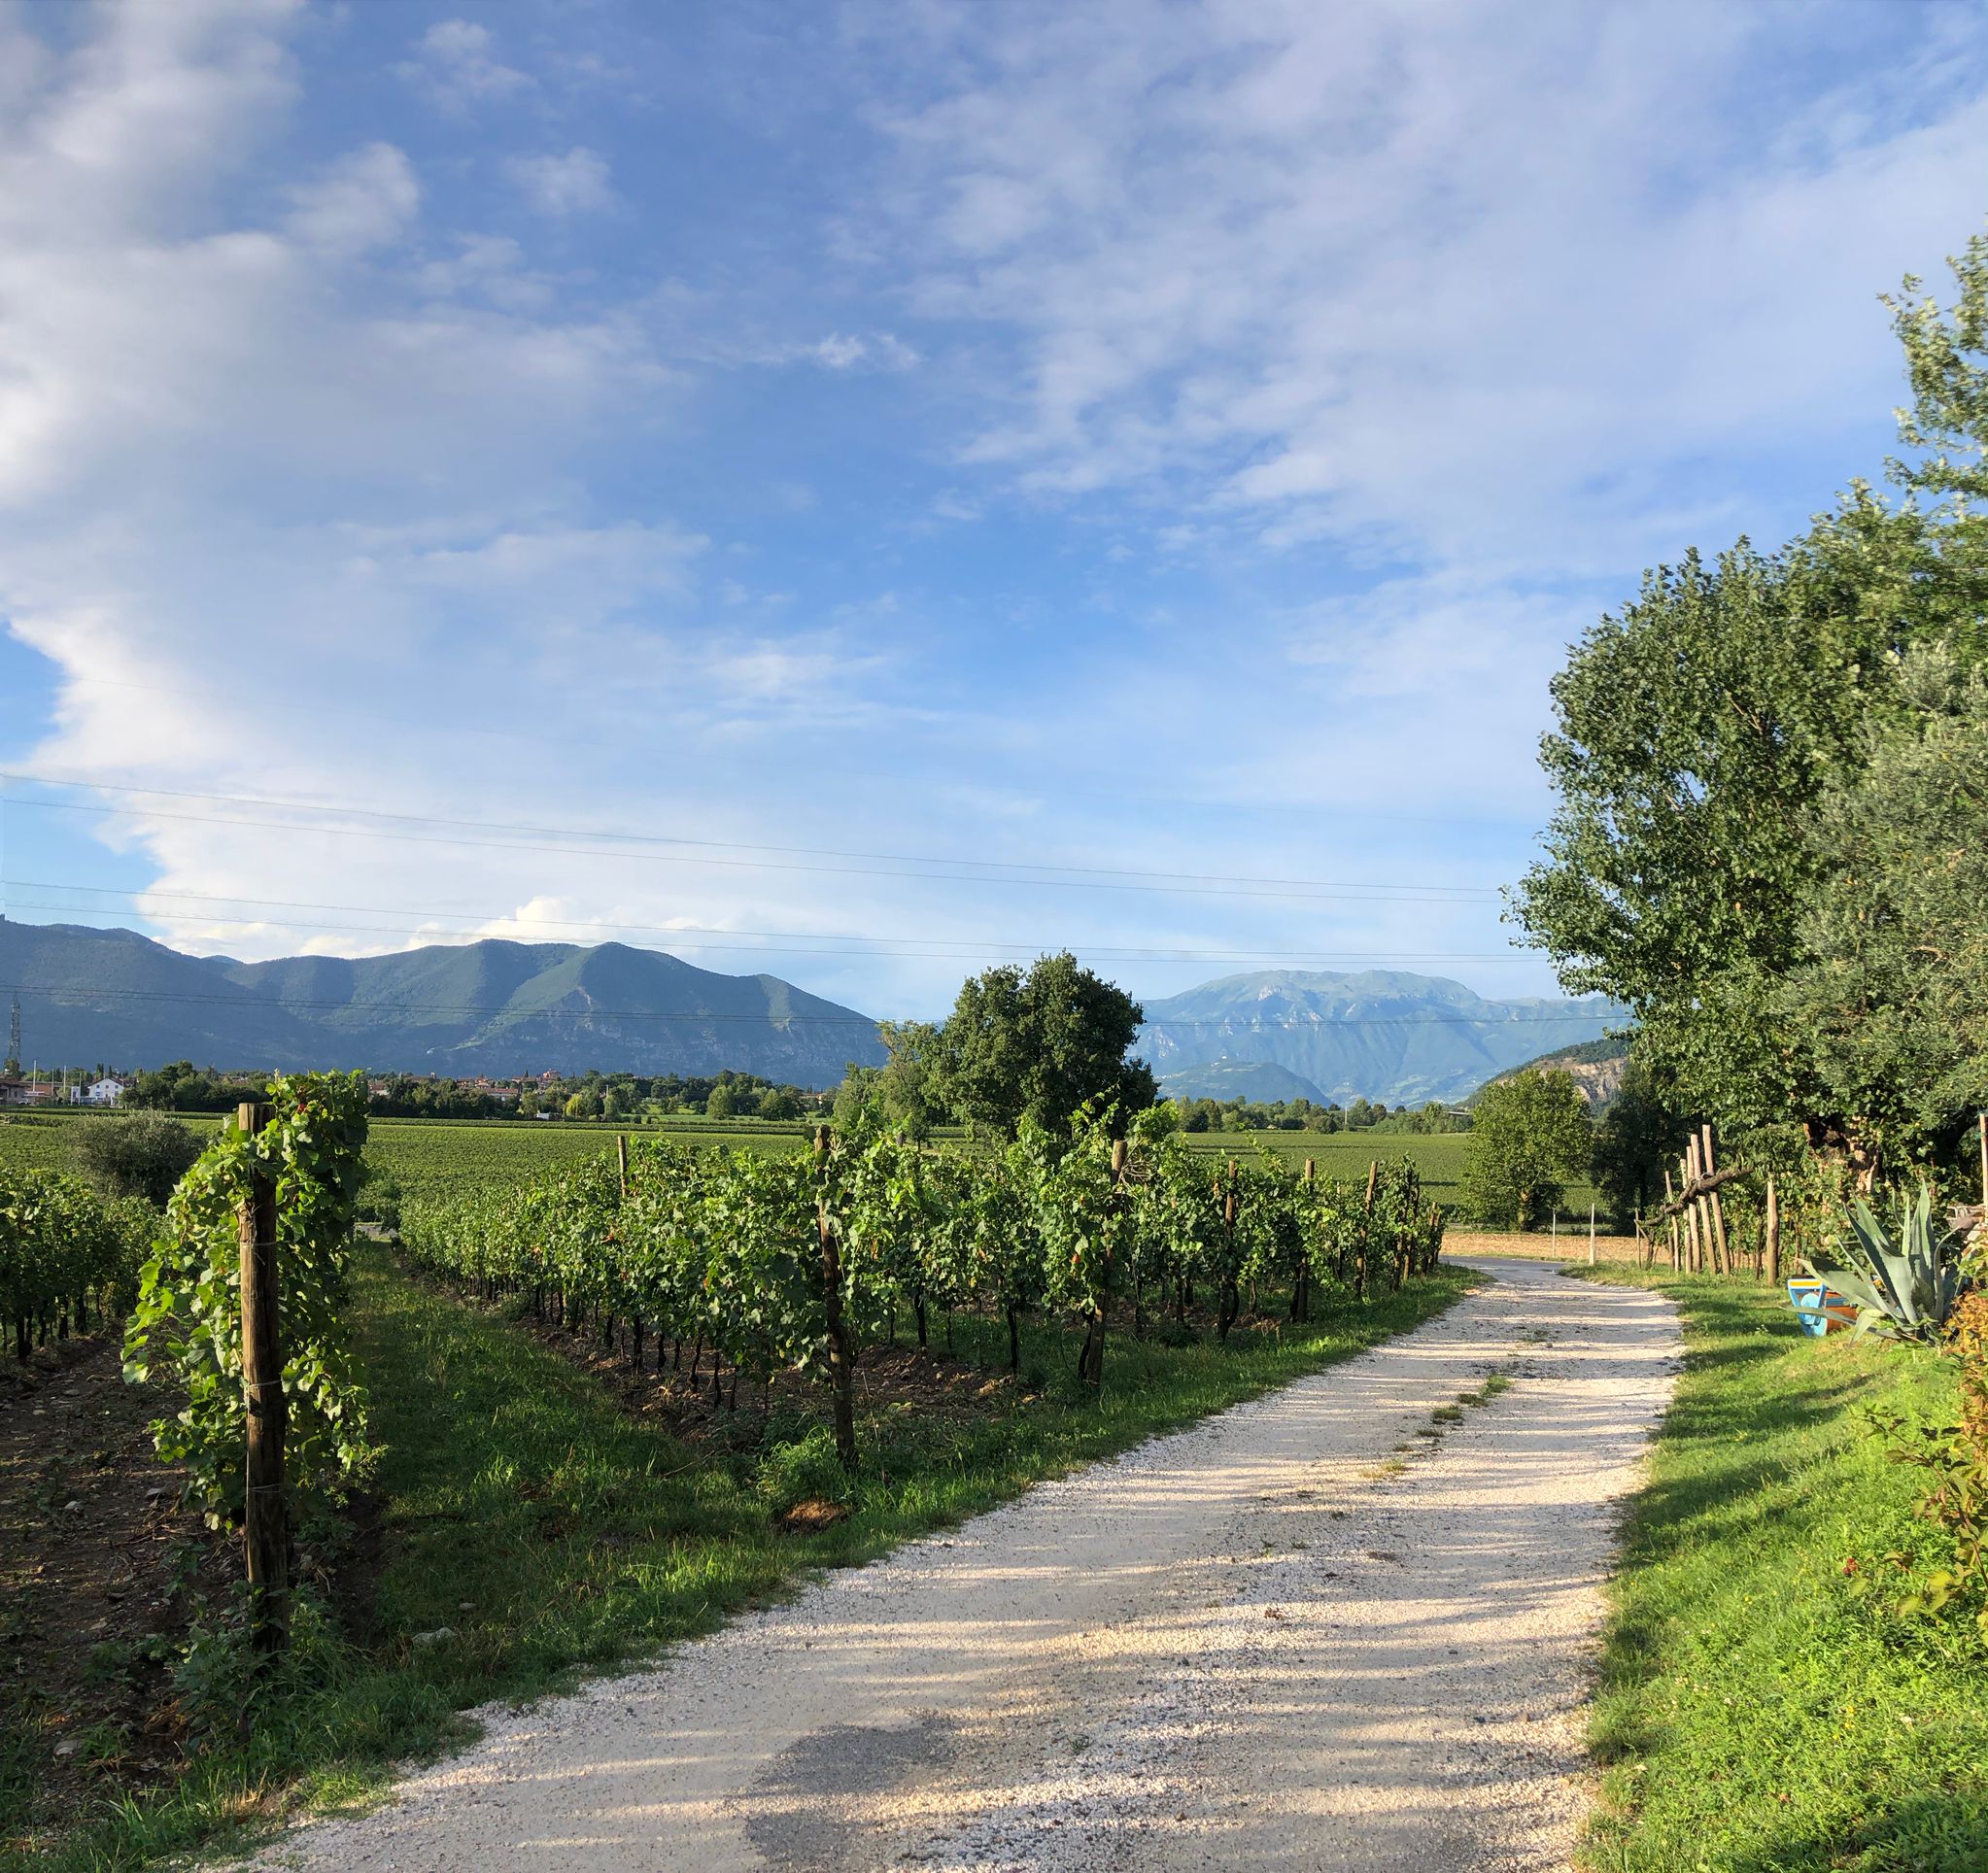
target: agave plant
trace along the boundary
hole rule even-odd
[[[1949,1230],[1934,1228],[1930,1186],[1922,1185],[1916,1197],[1902,1205],[1895,1232],[1888,1232],[1862,1198],[1849,1212],[1853,1243],[1850,1265],[1831,1269],[1820,1277],[1860,1310],[1856,1333],[1879,1332],[1921,1341],[1935,1341],[1944,1329],[1962,1291],[1961,1237]]]

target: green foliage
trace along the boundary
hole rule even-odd
[[[1433,1269],[1441,1226],[1412,1164],[1390,1164],[1380,1172],[1371,1214],[1353,1186],[1306,1182],[1280,1162],[1226,1171],[1218,1194],[1207,1161],[1184,1146],[1168,1107],[1136,1114],[1128,1140],[1115,1140],[1110,1107],[1080,1109],[1067,1138],[1024,1118],[1019,1137],[998,1156],[916,1143],[863,1111],[824,1154],[781,1155],[640,1138],[632,1147],[626,1190],[612,1156],[558,1167],[523,1187],[405,1200],[402,1240],[423,1266],[497,1294],[522,1292],[566,1321],[622,1319],[716,1353],[737,1373],[758,1383],[778,1369],[830,1377],[830,1322],[819,1229],[824,1213],[840,1243],[840,1304],[852,1349],[877,1338],[908,1308],[923,1333],[932,1308],[981,1308],[1007,1322],[1011,1365],[1018,1364],[1020,1315],[1039,1305],[1074,1314],[1086,1328],[1080,1363],[1090,1383],[1099,1383],[1106,1323],[1114,1309],[1212,1281],[1234,1303],[1244,1282],[1291,1285],[1303,1270],[1311,1294],[1348,1285],[1364,1258],[1388,1287]]]
[[[1901,683],[1909,706],[1902,719],[1870,732],[1867,764],[1857,783],[1830,789],[1814,816],[1811,839],[1820,874],[1800,920],[1806,954],[1770,999],[1772,1008],[1790,1030],[1810,1037],[1817,1077],[1845,1133],[1868,1161],[1928,1160],[1945,1155],[1988,1101],[1988,922],[1980,913],[1988,895],[1988,680],[1961,670],[1945,650],[1920,650],[1902,664]]]
[[[136,1383],[168,1372],[189,1397],[185,1410],[153,1425],[159,1455],[188,1465],[190,1485],[214,1526],[241,1520],[245,1418],[241,1373],[239,1213],[258,1175],[273,1179],[276,1194],[283,1386],[289,1408],[285,1472],[292,1490],[337,1496],[371,1465],[365,1405],[344,1321],[347,1257],[363,1168],[366,1126],[365,1084],[360,1075],[313,1074],[272,1082],[272,1122],[253,1138],[228,1124],[182,1180],[167,1209],[164,1232],[140,1274],[138,1300],[125,1333],[125,1377]]]
[[[1149,1068],[1128,1057],[1143,1016],[1139,1004],[1064,953],[1041,958],[1026,971],[1010,964],[991,969],[964,983],[950,1017],[934,1041],[933,1092],[967,1124],[1011,1138],[1025,1116],[1044,1130],[1063,1134],[1080,1108],[1094,1101],[1130,1112],[1152,1105],[1156,1089]]]
[[[112,1318],[128,1304],[139,1263],[157,1216],[137,1198],[106,1199],[81,1179],[42,1169],[14,1173],[0,1171],[0,1329],[6,1330],[16,1357],[24,1360],[35,1345],[55,1335],[84,1330],[94,1320]]]
[[[1563,1072],[1519,1073],[1487,1088],[1479,1103],[1467,1143],[1462,1194],[1465,1210],[1482,1222],[1530,1230],[1541,1226],[1563,1199],[1566,1181],[1587,1173],[1593,1154],[1593,1126],[1571,1076]]]
[[[72,1145],[78,1170],[106,1196],[141,1198],[162,1209],[177,1183],[201,1153],[200,1141],[190,1128],[160,1114],[148,1113],[89,1119],[78,1125]]]
[[[1988,488],[1988,366],[1983,348],[1988,241],[1978,236],[1954,265],[1957,298],[1949,311],[1921,296],[1915,280],[1892,305],[1916,402],[1900,420],[1905,444],[1928,453],[1891,470],[1909,489],[1948,499],[1940,509],[1889,505],[1860,483],[1802,538],[1768,556],[1743,542],[1708,564],[1695,553],[1649,577],[1638,600],[1588,631],[1552,686],[1558,724],[1541,750],[1558,800],[1543,862],[1526,874],[1512,907],[1533,942],[1551,951],[1567,987],[1608,993],[1635,1010],[1648,1062],[1672,1089],[1674,1105],[1735,1135],[1793,1124],[1870,1175],[1886,1153],[1935,1157],[1951,1147],[1964,1115],[1988,1095],[1981,944],[1964,912],[1979,897],[1981,705],[1967,677],[1988,655],[1988,533],[1963,498]],[[1937,664],[1947,672],[1945,704],[1928,708],[1924,677]]]
[[[1631,1050],[1618,1093],[1594,1129],[1594,1172],[1596,1184],[1618,1229],[1628,1230],[1635,1215],[1652,1211],[1663,1199],[1663,1174],[1666,1163],[1675,1161],[1685,1144],[1688,1125],[1674,1108],[1666,1088],[1640,1050]]]

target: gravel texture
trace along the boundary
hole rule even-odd
[[[301,1828],[263,1854],[262,1865],[317,1869],[907,1869],[1286,1868],[1549,1869],[1567,1866],[1586,1797],[1581,1710],[1612,1551],[1616,1501],[1634,1485],[1643,1446],[1664,1406],[1681,1352],[1674,1312],[1662,1297],[1503,1262],[1491,1283],[1413,1334],[860,1568],[833,1575],[641,1672],[522,1711],[491,1707],[477,1746],[404,1782],[388,1807]],[[1511,1388],[1447,1421],[1430,1415],[1497,1371]]]

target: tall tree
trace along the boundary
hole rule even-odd
[[[1144,1063],[1126,1058],[1144,1015],[1138,1003],[1065,953],[1042,957],[1026,971],[1007,964],[967,979],[937,1040],[935,1090],[961,1119],[982,1130],[1012,1136],[1025,1114],[1049,1131],[1064,1132],[1077,1108],[1092,1099],[1114,1101],[1127,1110],[1150,1107],[1157,1094],[1152,1074]]]
[[[1855,1162],[1873,1174],[1884,1160],[1936,1158],[1949,1153],[1988,1101],[1988,683],[1942,649],[1925,649],[1904,661],[1901,683],[1912,707],[1903,721],[1871,732],[1868,766],[1859,778],[1825,795],[1809,831],[1821,875],[1800,919],[1807,958],[1777,988],[1770,1005],[1778,1019],[1811,1037],[1816,1068]]]
[[[1570,1075],[1562,1071],[1527,1071],[1492,1083],[1479,1096],[1467,1143],[1461,1193],[1465,1210],[1482,1221],[1531,1230],[1540,1226],[1562,1201],[1566,1182],[1588,1172],[1593,1153],[1593,1130],[1585,1104]]]

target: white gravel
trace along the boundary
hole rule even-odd
[[[1613,1545],[1614,1502],[1633,1485],[1644,1442],[1663,1409],[1681,1351],[1672,1309],[1657,1295],[1568,1280],[1542,1267],[1496,1263],[1493,1283],[1413,1334],[859,1569],[836,1574],[648,1669],[525,1711],[488,1708],[479,1744],[403,1783],[388,1807],[301,1828],[259,1856],[266,1867],[371,1869],[1095,1868],[1550,1869],[1567,1866],[1586,1797],[1581,1708]],[[1426,1439],[1431,1413],[1499,1369],[1513,1388]]]

